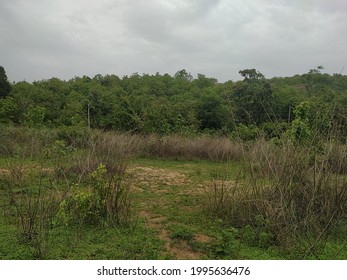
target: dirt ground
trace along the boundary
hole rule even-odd
[[[186,174],[176,171],[158,168],[137,166],[137,167],[127,169],[133,180],[132,185],[133,191],[148,192],[152,193],[150,204],[153,205],[160,205],[160,207],[169,207],[170,201],[164,200],[160,194],[167,194],[192,195],[198,193],[202,193],[206,188],[202,185],[195,186]],[[170,238],[170,234],[168,231],[168,227],[170,226],[169,217],[164,216],[151,212],[150,207],[144,203],[142,203],[142,210],[139,211],[139,216],[144,219],[147,226],[153,229],[157,232],[159,238],[164,242],[164,246],[168,254],[172,256],[174,259],[185,260],[195,260],[202,259],[205,257],[204,253],[197,251],[192,248],[187,240],[174,240]],[[206,243],[211,242],[212,238],[203,234],[194,234],[194,241],[202,243]],[[181,208],[176,211],[184,211],[188,210]],[[184,186],[193,186],[195,188],[182,187]],[[176,191],[178,187],[180,191]]]

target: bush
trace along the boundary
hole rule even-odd
[[[239,124],[236,128],[236,130],[232,133],[232,137],[236,139],[239,139],[243,141],[251,141],[255,140],[259,137],[261,130],[255,125],[249,125],[247,126],[243,124]]]
[[[90,174],[92,180],[88,186],[83,190],[77,185],[73,188],[78,188],[65,198],[60,204],[59,210],[56,219],[56,223],[60,223],[67,226],[74,225],[109,225],[107,226],[114,225],[124,224],[129,221],[130,207],[129,190],[129,186],[125,184],[124,176],[108,176],[106,167],[101,163],[96,170]]]

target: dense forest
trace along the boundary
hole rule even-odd
[[[329,134],[333,131],[344,141],[347,134],[347,76],[339,74],[330,75],[322,73],[323,67],[319,66],[305,74],[291,77],[266,79],[261,73],[254,69],[246,69],[239,72],[244,80],[219,83],[216,79],[200,74],[195,78],[184,69],[179,71],[172,77],[168,74],[140,75],[138,73],[120,78],[115,75],[97,75],[92,78],[86,76],[73,78],[68,81],[52,78],[31,83],[24,81],[9,83],[3,66],[0,72],[0,123],[34,127],[56,127],[77,132],[87,127],[145,134],[155,133],[161,135],[174,133],[189,135],[204,133],[240,137],[244,140],[252,140],[261,133],[268,138],[273,138],[284,132],[302,137],[316,131],[320,134]]]

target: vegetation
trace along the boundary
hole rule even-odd
[[[240,70],[243,81],[218,83],[216,79],[200,74],[195,79],[185,70],[178,71],[174,76],[138,74],[121,78],[113,75],[76,78],[69,81],[62,81],[56,78],[30,83],[24,82],[8,83],[4,68],[0,68],[0,259],[259,259],[346,259],[347,199],[347,77],[339,74],[331,75],[321,73],[323,69],[321,65],[305,74],[292,77],[267,79],[255,69]]]

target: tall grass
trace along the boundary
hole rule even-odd
[[[22,127],[0,127],[0,156],[5,157],[17,157],[29,159],[29,158],[42,157],[44,151],[44,147],[53,143],[56,136],[55,132],[53,130],[45,129],[41,129]]]
[[[347,215],[347,180],[345,167],[346,159],[346,146],[333,141],[328,142],[318,148],[314,145],[295,145],[291,141],[283,140],[280,144],[260,139],[249,147],[245,155],[245,166],[246,180],[230,184],[215,182],[213,188],[208,209],[224,220],[227,225],[243,228],[248,227],[265,232],[272,238],[268,242],[286,249],[293,248],[296,244],[300,244],[299,257],[306,257],[315,252],[319,247],[324,245],[326,238],[336,230],[342,223],[346,223]]]
[[[233,141],[226,137],[218,137],[202,136],[194,138],[189,138],[177,135],[172,135],[160,137],[155,135],[149,135],[141,138],[142,143],[141,152],[143,156],[148,157],[168,158],[175,159],[191,160],[196,159],[203,159],[213,161],[240,160],[243,156],[241,143],[237,141]]]

